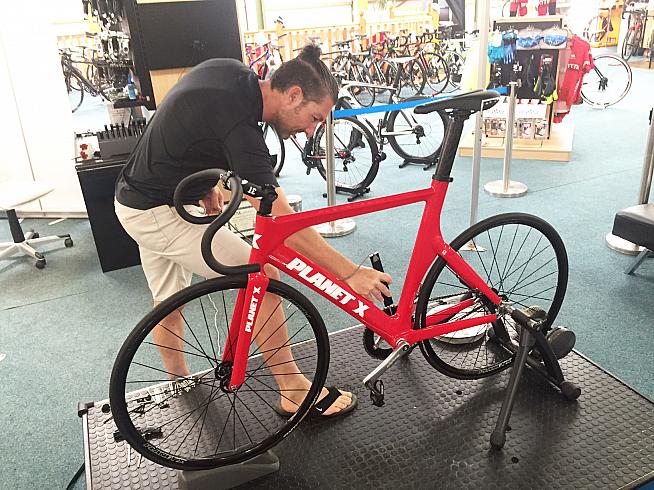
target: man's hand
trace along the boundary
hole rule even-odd
[[[381,302],[383,301],[382,295],[391,296],[391,292],[384,283],[385,282],[390,285],[393,282],[391,276],[386,273],[383,273],[371,268],[362,266],[350,277],[345,281],[353,290],[370,300],[376,299]]]
[[[219,187],[215,186],[200,202],[200,205],[204,208],[207,215],[216,215],[223,211],[222,210],[224,205],[224,197]]]

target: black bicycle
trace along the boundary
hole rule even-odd
[[[108,101],[110,101],[103,88],[95,86],[90,80],[86,78],[82,71],[75,66],[75,62],[81,62],[73,59],[72,54],[69,50],[60,50],[61,64],[71,109],[73,113],[80,107],[84,99],[85,92],[94,97],[99,96]],[[82,61],[84,64],[88,61]]]

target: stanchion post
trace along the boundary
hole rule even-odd
[[[479,44],[477,70],[477,89],[484,89],[486,86],[486,71],[488,62],[487,55],[487,48],[489,36],[490,24],[490,0],[478,0],[476,3],[477,12],[476,19],[477,27],[479,31]],[[477,222],[478,202],[479,198],[480,166],[482,146],[483,119],[480,111],[476,115],[474,133],[474,142],[472,164],[471,200],[470,219],[471,226]]]
[[[653,120],[654,108],[650,110],[649,121],[649,130],[641,180],[640,190],[637,205],[646,204],[649,200],[650,191],[652,183],[652,179],[654,171],[654,127]],[[607,245],[612,249],[621,253],[629,255],[637,255],[644,249],[609,232],[606,236]]]
[[[509,103],[506,126],[505,147],[503,167],[503,179],[489,182],[484,187],[486,192],[495,197],[519,197],[524,195],[529,190],[525,184],[510,180],[510,170],[512,158],[513,134],[515,123],[515,112],[517,96],[517,88],[519,85],[517,81],[511,81],[509,85],[510,87]]]
[[[336,190],[335,178],[334,149],[334,133],[333,112],[330,112],[326,120],[325,135],[326,167],[327,201],[328,206],[332,206],[336,204],[335,196]],[[320,224],[314,227],[322,236],[327,238],[345,236],[355,231],[356,224],[352,218],[344,218],[339,220]]]

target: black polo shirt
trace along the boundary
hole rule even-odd
[[[116,186],[116,198],[123,205],[139,209],[147,209],[164,204],[172,205],[175,187],[185,177],[200,170],[211,168],[231,169],[241,177],[260,185],[269,184],[278,185],[273,172],[273,165],[258,122],[262,120],[263,102],[257,75],[239,61],[228,59],[212,59],[199,64],[191,70],[172,88],[158,108],[119,176]],[[190,190],[186,203],[197,203],[217,182],[207,182]]]

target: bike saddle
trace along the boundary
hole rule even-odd
[[[450,110],[456,110],[469,111],[471,114],[483,109],[484,110],[491,108],[498,102],[500,95],[497,91],[491,90],[478,90],[464,94],[418,106],[413,109],[416,114],[427,114],[435,111]]]

